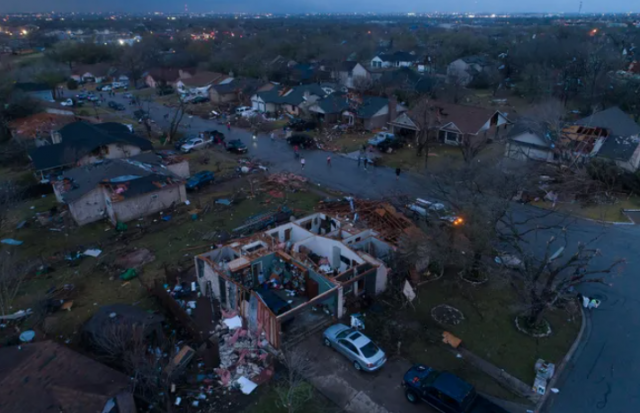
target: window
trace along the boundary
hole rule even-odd
[[[368,358],[372,357],[379,352],[379,348],[371,341],[359,349],[365,357]]]
[[[339,343],[348,350],[357,355],[359,354],[359,353],[356,347],[351,342],[344,340],[339,340]]]
[[[347,329],[339,333],[336,337],[339,339],[343,339],[349,335],[350,334],[354,332],[355,331],[351,329]]]

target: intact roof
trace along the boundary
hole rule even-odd
[[[138,147],[144,151],[153,149],[151,142],[134,134],[124,125],[113,122],[98,124],[91,124],[84,122],[75,122],[65,126],[58,131],[61,136],[61,143],[43,146],[32,150],[29,154],[36,170],[45,170],[72,164],[99,147],[116,143],[126,144]]]
[[[417,92],[427,92],[431,90],[434,84],[433,80],[429,77],[421,75],[410,68],[404,67],[396,70],[388,71],[384,71],[379,81],[383,84]]]
[[[462,133],[469,134],[476,134],[485,123],[490,120],[497,111],[478,107],[454,104],[437,101],[430,101],[430,104],[439,111],[439,125],[442,127],[452,122]]]
[[[142,179],[146,182],[145,178],[150,177],[156,181],[180,181],[180,178],[163,166],[156,155],[150,154],[142,158],[153,158],[151,159],[132,159],[110,159],[100,162],[75,168],[65,171],[52,180],[60,193],[64,202],[73,202],[81,198],[86,194],[97,188],[101,183],[110,184],[119,178],[129,178],[122,182],[131,182]],[[147,185],[141,186],[136,184],[136,188],[144,189]],[[157,186],[152,188],[148,192],[158,190]]]
[[[239,92],[243,92],[247,94],[250,94],[266,83],[258,79],[234,79],[227,83],[214,85],[213,88],[220,94],[227,94]]]
[[[362,103],[358,107],[357,113],[358,117],[366,119],[372,117],[385,106],[389,103],[387,98],[371,96],[366,96],[362,98]]]
[[[218,83],[228,78],[228,76],[224,74],[220,73],[205,71],[201,71],[203,72],[198,72],[189,78],[181,79],[181,82],[185,85],[191,87],[202,87],[213,84]]]
[[[597,154],[597,156],[614,160],[627,161],[631,158],[636,149],[640,143],[640,138],[636,136],[614,136],[616,135],[607,137]]]
[[[284,104],[288,104],[296,106],[301,104],[305,101],[304,96],[306,91],[311,95],[322,97],[327,95],[324,89],[318,84],[310,84],[308,85],[303,85],[290,88],[280,87],[274,88],[269,91],[259,92],[258,95],[265,103]]]
[[[397,51],[391,54],[379,54],[378,56],[381,60],[389,62],[414,62],[420,60],[417,56],[408,52],[401,51]]]
[[[337,67],[337,71],[342,71],[351,72],[356,66],[360,62],[354,61],[340,61]]]
[[[20,412],[43,413],[63,411],[67,413],[101,413],[110,399],[127,392],[130,382],[127,376],[121,373],[52,341],[45,341],[36,343],[0,348],[0,412]],[[118,412],[129,413],[136,410],[124,410],[122,405],[118,403]]]
[[[614,106],[602,111],[597,112],[592,115],[579,120],[575,123],[582,126],[597,127],[609,130],[612,134],[620,136],[632,136],[640,134],[640,126],[627,114],[618,107]]]
[[[319,101],[315,104],[326,114],[335,114],[340,113],[350,108],[348,97],[346,94],[340,93],[334,93]]]

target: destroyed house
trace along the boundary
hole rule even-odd
[[[378,237],[378,233],[374,230],[357,226],[347,220],[341,220],[322,213],[316,213],[202,254],[195,258],[197,275],[201,290],[218,302],[222,310],[238,312],[244,319],[248,329],[255,337],[262,335],[277,350],[285,342],[293,342],[332,323],[334,318],[342,317],[351,304],[363,296],[374,296],[385,291],[389,269],[385,263],[393,247]]]

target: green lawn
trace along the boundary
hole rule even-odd
[[[13,238],[24,242],[19,246],[0,246],[0,253],[10,252],[23,260],[31,262],[42,259],[50,263],[55,271],[45,275],[33,276],[24,283],[14,304],[14,309],[35,308],[37,303],[51,287],[59,287],[72,282],[79,293],[70,312],[57,312],[52,319],[55,323],[52,332],[70,338],[85,320],[101,305],[120,302],[145,306],[153,306],[153,301],[138,278],[125,285],[118,279],[121,270],[111,266],[115,258],[135,248],[147,248],[156,256],[156,260],[146,266],[140,276],[147,282],[164,278],[164,267],[187,268],[193,264],[193,256],[206,251],[217,244],[216,240],[202,239],[213,232],[222,230],[229,231],[240,225],[250,216],[276,208],[284,203],[300,216],[312,211],[322,196],[310,191],[286,193],[284,198],[274,198],[266,193],[256,191],[256,197],[250,197],[246,181],[231,181],[209,190],[189,194],[190,205],[181,205],[174,211],[164,211],[172,216],[170,222],[163,221],[160,214],[129,222],[125,241],[106,220],[79,227],[62,227],[63,222],[57,222],[52,226],[63,231],[51,231],[34,220],[35,213],[47,211],[57,204],[53,195],[20,203],[12,211],[1,238]],[[64,253],[82,251],[88,248],[99,248],[104,251],[98,258],[86,257],[72,264],[64,260]],[[232,198],[242,185],[245,189],[245,195],[238,203],[228,207],[213,204],[214,200],[221,198]],[[27,228],[16,229],[16,223],[26,219],[30,224]],[[194,209],[200,209],[197,219],[193,220],[191,214]],[[208,206],[212,208],[208,213],[201,212]]]
[[[449,274],[439,280],[425,285],[419,290],[415,316],[424,325],[437,325],[431,316],[431,309],[440,304],[448,304],[458,309],[464,314],[465,320],[456,326],[446,326],[442,327],[462,339],[463,345],[472,352],[528,384],[532,384],[535,376],[533,368],[536,360],[540,358],[556,363],[560,362],[571,346],[579,330],[581,321],[578,313],[570,313],[564,310],[549,311],[545,317],[552,326],[553,333],[550,337],[537,339],[519,332],[514,325],[514,319],[521,310],[515,294],[511,288],[494,280],[480,286],[473,286],[461,280],[457,275]]]
[[[288,411],[279,400],[278,395],[275,389],[275,383],[271,382],[268,386],[262,386],[258,388],[259,394],[258,400],[242,411],[244,413],[283,413]],[[337,406],[319,392],[313,390],[313,395],[312,399],[306,402],[297,412],[312,413],[336,413],[340,411]],[[309,383],[305,385],[311,386]]]
[[[579,202],[571,203],[557,203],[555,207],[556,210],[572,214],[586,218],[611,222],[630,222],[623,212],[624,209],[640,209],[640,197],[634,195],[620,199],[618,203],[607,205],[601,205],[582,207]],[[554,207],[551,202],[544,201],[532,202],[533,205],[547,209],[553,209]]]

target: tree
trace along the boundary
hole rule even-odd
[[[438,128],[440,125],[439,109],[428,99],[422,99],[411,110],[411,118],[416,126],[416,156],[421,156],[424,152],[425,160],[425,168],[427,168],[430,147],[432,142],[438,141]]]
[[[180,125],[186,113],[186,109],[187,103],[180,99],[179,98],[179,102],[175,108],[174,107],[173,113],[169,113],[167,117],[171,118],[169,128],[167,132],[167,138],[166,143],[172,142],[177,135]]]
[[[314,375],[313,365],[308,354],[299,348],[291,348],[283,351],[281,360],[287,371],[282,375],[282,379],[276,384],[276,392],[279,401],[288,413],[295,413],[301,411],[304,406],[313,398],[313,387],[306,380]]]
[[[593,261],[602,255],[600,250],[592,246],[598,238],[585,242],[578,242],[573,252],[569,252],[568,226],[543,226],[536,217],[518,222],[510,215],[507,219],[503,220],[504,228],[503,238],[505,245],[513,250],[520,261],[519,265],[504,265],[505,273],[511,284],[527,307],[524,317],[524,328],[532,332],[540,331],[543,326],[543,318],[545,311],[552,307],[560,300],[569,296],[576,287],[588,283],[610,285],[608,279],[621,271],[625,263],[625,259],[617,258],[607,264],[597,264]],[[543,252],[539,254],[529,246],[528,237],[554,228],[559,230],[559,234],[549,236]]]

